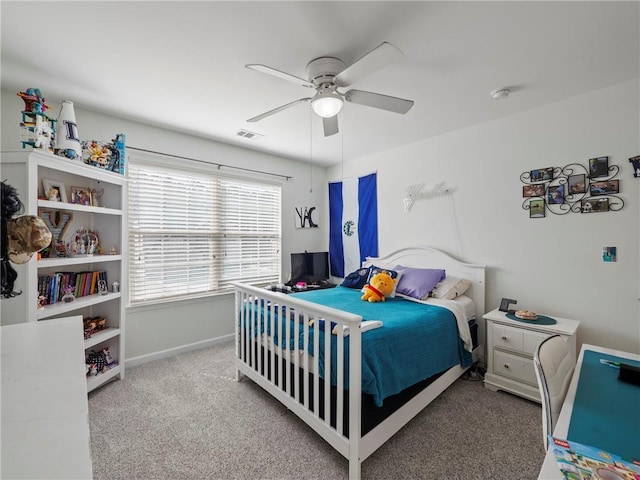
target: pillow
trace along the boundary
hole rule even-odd
[[[393,269],[378,267],[373,264],[370,268],[369,274],[366,283],[364,284],[369,283],[370,278],[374,275],[383,271],[386,271],[391,277],[394,281],[394,287],[392,293],[387,296],[391,298],[395,297],[396,292],[399,281],[401,277],[401,273]]]
[[[416,299],[426,299],[439,282],[445,279],[446,275],[445,270],[441,269],[415,268],[396,265],[395,269],[402,274],[397,288],[397,292]]]
[[[456,297],[465,293],[470,288],[471,284],[470,280],[454,277],[447,277],[432,291],[432,296],[435,298],[451,300],[455,299]]]
[[[345,277],[343,281],[340,285],[346,287],[350,288],[359,289],[363,288],[367,282],[369,277],[370,267],[363,267],[349,274]]]

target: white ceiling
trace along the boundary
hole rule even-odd
[[[296,159],[329,165],[388,149],[640,77],[640,2],[617,2],[377,2],[238,1],[228,2],[15,2],[1,1],[2,87],[18,91],[37,86],[49,101],[72,100],[77,106]],[[336,56],[349,65],[386,40],[402,50],[405,58],[366,77],[351,87],[414,100],[416,105],[404,116],[347,102],[340,116],[341,134],[324,138],[319,118],[311,115],[307,102],[253,124],[246,119],[310,94],[307,88],[243,67],[256,62],[305,78],[305,64],[319,56]],[[514,93],[506,100],[494,101],[488,93],[500,87],[510,87]],[[266,136],[259,141],[246,140],[235,133],[242,128]]]

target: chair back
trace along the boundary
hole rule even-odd
[[[539,344],[534,353],[534,366],[542,403],[542,416],[543,438],[545,450],[548,446],[548,435],[552,434],[569,386],[575,366],[575,361],[567,340],[559,335],[554,335],[545,339]]]

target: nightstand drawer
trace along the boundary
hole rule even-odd
[[[523,330],[523,336],[524,334],[523,343],[523,352],[533,356],[534,353],[539,344],[546,338],[551,335],[539,332]]]
[[[492,330],[493,334],[493,346],[495,347],[522,353],[532,356],[540,342],[550,335],[547,334],[513,327],[498,325],[494,325]]]
[[[493,335],[493,346],[496,347],[519,352],[523,351],[524,345],[524,341],[523,330],[506,326],[495,324],[492,329]]]
[[[512,378],[532,385],[537,385],[537,382],[532,360],[514,355],[504,352],[494,350],[493,354],[494,374]]]

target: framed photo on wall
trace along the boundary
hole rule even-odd
[[[523,185],[523,197],[527,197],[544,196],[545,190],[545,184],[532,184],[530,185]]]
[[[608,175],[608,156],[603,156],[589,159],[589,170],[591,179],[596,178],[604,177]]]
[[[578,174],[569,176],[567,180],[568,184],[568,194],[580,194],[586,192],[586,174]]]
[[[530,213],[530,218],[545,218],[545,199],[536,199],[530,201],[529,205]]]
[[[581,200],[581,213],[590,213],[605,212],[609,211],[609,198],[602,198],[598,199],[590,198],[591,199]]]
[[[563,204],[564,202],[565,192],[564,188],[565,188],[564,184],[554,186],[550,186],[547,191],[547,200],[548,204]]]
[[[608,180],[610,181],[597,182],[591,183],[589,187],[591,196],[605,195],[610,194],[619,193],[619,180]]]
[[[530,172],[530,178],[532,182],[548,181],[553,179],[553,175],[554,169],[553,167],[547,167],[547,168],[532,170]]]

